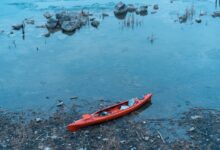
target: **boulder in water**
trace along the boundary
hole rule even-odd
[[[100,22],[96,20],[93,20],[91,23],[92,26],[96,28],[99,26]]]
[[[122,3],[124,2],[120,2],[116,4],[114,12],[115,15],[120,15],[128,13],[127,12],[127,8],[126,4]]]

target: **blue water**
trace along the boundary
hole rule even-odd
[[[220,108],[220,51],[219,38],[220,32],[219,28],[220,22],[220,18],[212,18],[210,15],[216,9],[214,1],[209,0],[195,1],[175,1],[171,4],[169,0],[160,1],[149,0],[147,4],[159,3],[159,9],[157,14],[150,14],[144,17],[134,16],[138,23],[133,28],[124,26],[124,21],[116,19],[113,14],[112,9],[117,1],[103,0],[90,1],[86,0],[1,0],[0,5],[0,30],[4,29],[5,33],[0,33],[0,106],[5,109],[14,110],[20,110],[33,109],[45,111],[53,105],[59,99],[64,99],[66,103],[70,102],[69,98],[73,96],[79,96],[82,100],[75,103],[82,103],[83,99],[93,103],[100,103],[99,99],[108,99],[114,102],[125,99],[142,95],[149,92],[153,93],[153,103],[143,114],[149,117],[169,117],[175,115],[192,107],[199,107]],[[47,11],[55,12],[64,9],[75,10],[77,11],[84,7],[94,14],[102,22],[97,30],[89,26],[84,27],[71,36],[56,32],[48,38],[41,36],[47,31],[44,29],[36,29],[34,25],[40,25],[46,21],[41,14]],[[207,11],[209,15],[201,17],[203,22],[200,24],[188,22],[184,25],[174,21],[178,18],[177,13],[182,14],[186,8],[191,8],[192,4],[195,7],[197,17],[201,9]],[[19,31],[12,35],[7,35],[11,30],[11,25],[21,22],[25,18],[32,18],[37,22],[33,25],[26,25],[26,31],[25,40],[22,39],[22,35]],[[128,0],[126,3],[132,3],[137,5],[146,4],[145,1]],[[101,12],[106,12],[111,15],[103,20],[100,16]],[[155,40],[152,44],[147,38],[154,34]],[[148,10],[152,10],[151,6]],[[15,40],[16,46],[13,43]]]

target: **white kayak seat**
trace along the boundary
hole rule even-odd
[[[124,110],[130,107],[126,105],[122,105],[120,108],[120,110]]]
[[[133,98],[129,100],[128,103],[129,108],[130,107],[134,105],[135,103],[135,99]]]

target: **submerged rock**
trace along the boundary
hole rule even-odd
[[[151,11],[151,14],[156,14],[157,12],[158,11],[155,10]]]
[[[185,23],[186,22],[188,18],[186,14],[183,15],[179,17],[179,22],[181,23]]]
[[[16,24],[12,26],[12,29],[15,30],[19,30],[23,28],[24,28],[24,24]]]
[[[53,18],[52,18],[48,19],[48,20],[46,24],[46,27],[49,29],[55,29],[56,28],[58,24],[58,20]]]
[[[127,8],[126,4],[122,3],[124,2],[120,2],[116,4],[114,12],[115,15],[122,15],[127,13]]]
[[[96,20],[93,20],[91,23],[92,26],[96,28],[99,26],[100,22]]]
[[[153,7],[154,10],[158,10],[159,9],[159,5],[157,4],[156,3]]]
[[[195,20],[197,23],[201,23],[203,21],[199,18],[197,18]]]

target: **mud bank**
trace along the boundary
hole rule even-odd
[[[125,117],[99,125],[89,127],[78,131],[74,133],[72,133],[66,130],[66,125],[81,116],[75,111],[70,112],[65,111],[64,107],[58,107],[57,111],[52,115],[46,119],[37,118],[41,113],[29,112],[30,121],[26,121],[27,113],[10,113],[3,111],[0,112],[1,119],[0,149],[45,149],[43,150],[63,149],[88,150],[93,149],[129,149],[133,150],[138,149],[211,149],[219,149],[220,141],[220,112],[219,110],[199,108],[194,108],[182,114],[180,118],[173,118],[149,119],[135,120],[138,116],[139,112],[135,112]]]

